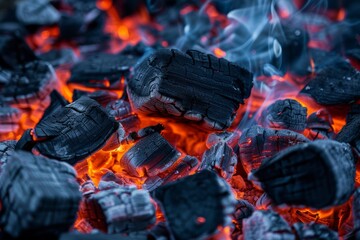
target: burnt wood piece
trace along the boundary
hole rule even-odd
[[[352,206],[352,212],[354,224],[354,228],[353,233],[355,237],[355,239],[360,239],[360,188],[357,188],[355,191]]]
[[[62,66],[70,66],[74,64],[77,58],[74,52],[71,48],[62,48],[60,49],[53,49],[47,52],[46,52],[39,55],[37,56],[42,60],[50,63],[54,68]]]
[[[19,127],[20,119],[22,115],[21,111],[19,109],[3,104],[0,103],[0,133],[6,133],[13,132],[17,131]]]
[[[298,240],[309,240],[313,239],[320,240],[338,240],[339,238],[338,233],[330,229],[326,226],[321,224],[318,224],[313,222],[306,224],[299,222],[293,225],[294,230]]]
[[[165,139],[157,132],[155,132],[141,139],[131,148],[124,154],[120,160],[120,165],[125,173],[131,176],[136,177],[152,177],[160,173],[165,171],[171,167],[176,161],[180,157],[180,153]]]
[[[327,105],[346,104],[360,99],[360,75],[359,71],[355,70],[351,65],[347,64],[348,65],[339,65],[335,67],[327,67],[322,70],[302,89],[300,93],[311,96],[316,102],[320,104]]]
[[[261,164],[264,159],[271,157],[285,149],[291,146],[303,143],[310,142],[306,137],[299,133],[288,130],[278,130],[265,128],[258,126],[252,126],[252,127],[245,129],[242,134],[239,141],[239,159],[246,173],[250,173],[251,171],[257,169]]]
[[[0,176],[2,171],[2,170],[5,166],[7,164],[8,160],[12,155],[14,153],[16,142],[15,140],[10,140],[6,141],[0,142]]]
[[[339,205],[347,201],[353,192],[354,186],[355,170],[354,159],[349,145],[330,140],[318,140],[313,142],[301,144],[286,149],[274,156],[266,159],[262,162],[261,166],[250,175],[249,179],[259,182],[262,188],[269,196],[275,205],[286,204],[294,206],[305,206],[318,209]]]
[[[296,239],[289,224],[278,214],[270,210],[258,210],[253,213],[250,217],[243,220],[243,239],[246,240],[272,239],[292,240]]]
[[[20,107],[31,107],[32,104],[37,102],[42,101],[51,93],[55,86],[56,76],[53,69],[51,65],[45,62],[38,61],[34,61],[26,64],[18,70],[12,71],[0,70],[0,78],[7,78],[7,83],[1,88],[0,93],[3,97],[3,100],[5,103],[18,105]]]
[[[0,217],[0,224],[3,231],[14,237],[24,237],[28,238],[36,236],[45,239],[49,236],[67,232],[76,219],[76,214],[81,196],[78,183],[76,181],[76,172],[70,165],[25,152],[20,151],[12,154],[0,177],[0,197],[2,206]]]
[[[127,233],[145,230],[150,226],[155,223],[156,219],[155,214],[155,207],[151,200],[149,193],[145,190],[139,190],[134,186],[120,186],[118,187],[101,191],[93,195],[91,198],[99,204],[105,217],[107,225],[107,232],[111,234],[116,233]]]
[[[232,176],[234,174],[235,168],[237,164],[237,157],[233,150],[227,143],[223,142],[219,142],[213,146],[203,154],[201,163],[198,170],[200,171],[204,169],[211,170],[215,172],[224,179],[229,180]]]
[[[310,114],[307,120],[307,125],[306,127],[309,131],[309,136],[312,140],[321,139],[333,139],[335,136],[334,130],[332,125],[334,124],[332,117],[329,112],[325,109],[321,109],[316,112]]]
[[[75,101],[83,96],[86,96],[96,101],[104,107],[105,107],[110,103],[117,100],[118,99],[118,95],[116,93],[105,90],[99,90],[94,92],[90,92],[78,90],[74,90],[73,95],[73,101]]]
[[[240,137],[240,134],[237,132],[221,131],[223,132],[218,132],[210,133],[207,138],[206,142],[206,146],[209,148],[210,148],[216,144],[222,142],[227,143],[230,147],[234,148],[238,145],[237,144]]]
[[[199,164],[199,160],[197,158],[190,156],[185,156],[184,158],[180,160],[180,161],[176,166],[171,168],[170,170],[165,172],[159,176],[148,177],[142,187],[147,190],[149,191],[153,191],[154,190],[158,187],[169,183],[189,175],[190,173],[194,171]]]
[[[59,22],[61,16],[59,11],[47,0],[34,0],[30,2],[28,1],[20,1],[16,4],[16,8],[15,13],[16,13],[16,17],[22,24],[27,25],[34,25],[45,26],[55,24]]]
[[[360,155],[360,105],[353,105],[350,111],[347,116],[346,120],[346,124],[341,130],[336,137],[336,141],[348,143],[353,147],[353,149],[359,157]]]
[[[122,124],[126,132],[130,135],[132,131],[136,131],[139,129],[140,121],[137,115],[138,114],[133,113],[132,109],[129,102],[119,99],[120,100],[110,101],[106,107],[106,109],[110,115],[114,117],[118,122]]]
[[[160,187],[155,190],[153,195],[160,205],[162,209],[173,237],[179,240],[184,239],[201,239],[210,236],[216,232],[218,227],[230,225],[231,221],[229,214],[233,214],[234,206],[236,202],[228,184],[224,180],[220,178],[213,172],[205,170],[198,173]]]
[[[235,221],[235,225],[237,229],[242,229],[242,225],[243,219],[249,218],[253,213],[255,211],[255,207],[247,201],[242,199],[238,199],[235,208],[235,210],[233,214],[233,218]]]
[[[270,105],[262,112],[261,117],[261,122],[264,127],[279,129],[288,129],[294,131],[301,132],[305,130],[306,124],[307,112],[307,108],[303,107],[298,101],[291,99],[286,99],[282,100],[278,100]]]
[[[47,116],[34,127],[32,135],[32,140],[34,144],[34,150],[48,157],[73,164],[89,156],[96,151],[102,148],[107,143],[119,132],[122,130],[122,127],[111,117],[105,111],[96,101],[86,97],[83,97],[78,100],[61,108]],[[28,135],[23,135],[19,142]],[[21,150],[21,145],[18,146]]]
[[[141,112],[175,116],[194,121],[201,121],[207,128],[214,129],[225,129],[229,127],[233,121],[238,108],[250,94],[253,85],[252,81],[253,75],[245,69],[224,59],[219,59],[214,56],[204,54],[194,50],[187,51],[186,53],[171,49],[161,49],[150,56],[138,65],[134,71],[134,76],[129,81],[127,90],[132,103],[135,108]]]
[[[69,103],[57,90],[53,90],[50,94],[50,98],[51,100],[50,105],[46,108],[42,117],[40,120],[41,121],[46,117],[57,111],[62,108],[69,104]]]

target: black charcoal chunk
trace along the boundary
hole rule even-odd
[[[306,124],[307,112],[307,108],[303,107],[298,101],[291,99],[285,99],[283,100],[278,100],[273,103],[266,108],[262,113],[261,118],[262,126],[266,127],[278,129],[288,129],[294,131],[301,132],[305,130]]]
[[[101,191],[93,195],[91,198],[95,200],[100,206],[106,219],[107,227],[107,232],[111,234],[116,233],[127,233],[145,230],[150,226],[155,223],[156,219],[155,214],[155,207],[151,200],[149,193],[145,190],[137,190],[135,186],[120,186],[118,187]]]
[[[213,172],[205,170],[198,173],[181,179],[177,181],[158,188],[154,192],[154,197],[159,202],[169,226],[171,233],[175,239],[202,239],[210,236],[216,232],[219,227],[228,225],[232,222],[229,214],[233,214],[234,206],[236,202],[228,184]]]
[[[8,140],[6,141],[0,142],[0,176],[2,171],[2,170],[6,165],[9,159],[12,155],[14,153],[16,142],[15,140]]]
[[[312,140],[321,139],[333,139],[335,136],[334,130],[332,125],[334,124],[332,117],[329,112],[325,109],[321,109],[311,114],[310,114],[307,120],[307,128],[309,131],[309,136]]]
[[[176,50],[166,49],[162,49],[157,51],[138,65],[134,71],[134,76],[129,81],[127,89],[132,103],[135,108],[141,112],[180,117],[193,121],[202,121],[205,127],[212,129],[225,129],[229,127],[233,121],[237,110],[239,106],[250,94],[252,86],[252,74],[246,70],[224,59],[219,59],[214,56],[204,54],[195,50],[191,50],[184,53]]]
[[[242,199],[238,199],[236,204],[234,213],[233,214],[233,219],[235,220],[235,224],[237,228],[241,229],[242,227],[243,218],[244,219],[249,218],[253,213],[255,211],[255,207],[247,201]]]
[[[42,117],[40,121],[41,121],[46,117],[52,114],[62,108],[69,104],[69,103],[57,90],[53,90],[50,95],[50,99],[51,99],[50,105],[46,108]]]
[[[296,239],[292,232],[291,228],[287,222],[278,214],[270,210],[261,211],[257,210],[248,218],[243,220],[243,239],[246,240],[272,239],[292,240]]]
[[[44,100],[51,92],[55,86],[56,77],[53,69],[51,65],[45,62],[37,61],[28,63],[16,71],[10,71],[0,70],[0,78],[4,78],[8,81],[0,91],[0,95],[2,95],[5,103],[18,105],[20,107],[31,107],[31,104],[40,102]]]
[[[31,236],[41,236],[42,238],[68,231],[75,220],[81,195],[79,191],[79,186],[76,180],[76,172],[70,165],[30,154],[25,152],[14,152],[10,158],[0,177],[1,188],[0,189],[0,197],[2,206],[0,217],[0,225],[2,230],[13,237],[25,236],[30,239]]]
[[[360,73],[349,65],[338,65],[335,67],[327,67],[322,70],[302,89],[300,93],[311,96],[319,104],[327,105],[346,104],[355,101],[360,98]]]
[[[220,176],[228,181],[234,173],[235,167],[237,164],[237,157],[233,150],[227,143],[223,142],[219,142],[213,146],[208,150],[206,150],[202,157],[202,161],[199,167],[199,171],[206,169],[214,171]]]
[[[313,142],[301,144],[286,149],[274,156],[266,159],[262,162],[261,166],[250,175],[249,179],[260,183],[261,187],[269,196],[275,205],[286,204],[294,206],[305,206],[317,209],[325,208],[342,204],[348,200],[352,193],[354,188],[355,168],[353,155],[348,144],[338,142],[330,140],[318,140]]]
[[[47,52],[43,53],[37,56],[42,60],[48,62],[54,67],[65,66],[70,66],[74,64],[76,60],[76,56],[74,52],[71,48],[63,48],[59,49],[53,49]]]
[[[125,173],[131,176],[136,177],[145,177],[147,176],[152,177],[160,173],[165,171],[171,167],[176,161],[180,157],[180,153],[165,139],[157,132],[155,132],[141,139],[131,148],[124,154],[120,160],[120,165]]]
[[[83,97],[78,100],[59,109],[46,117],[36,125],[33,131],[33,140],[35,144],[34,150],[48,157],[74,164],[78,161],[87,157],[104,146],[116,133],[121,131],[122,127],[111,117],[105,111],[96,101],[86,97]]]
[[[3,133],[15,132],[19,129],[19,125],[22,114],[20,110],[18,109],[5,104],[0,104],[0,134]]]
[[[314,223],[314,222],[306,224],[300,222],[293,224],[293,227],[298,240],[338,240],[339,238],[338,233],[330,229],[326,226],[321,224]]]
[[[119,99],[120,100],[115,100],[111,102],[110,101],[106,107],[106,109],[110,115],[114,117],[116,120],[121,119],[126,116],[132,113],[132,110],[129,102]]]
[[[226,143],[233,148],[236,146],[240,137],[239,133],[237,132],[221,131],[223,132],[218,132],[210,133],[207,138],[206,142],[206,146],[209,148],[210,148],[216,144],[222,142]]]
[[[252,127],[245,129],[242,134],[239,141],[239,159],[244,168],[245,172],[249,173],[253,170],[257,169],[261,164],[264,159],[271,157],[285,149],[291,146],[297,145],[297,144],[309,142],[309,141],[306,137],[299,133],[288,130],[278,130],[265,128],[258,126],[252,126]]]
[[[52,6],[49,0],[33,0],[31,1],[19,1],[16,6],[16,16],[19,21],[25,25],[37,25],[44,26],[54,24],[59,22],[60,18],[60,14],[58,10]]]

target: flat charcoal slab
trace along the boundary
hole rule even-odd
[[[308,224],[300,223],[301,222],[293,224],[293,228],[295,229],[296,235],[299,237],[296,239],[303,240],[315,239],[318,240],[338,240],[339,238],[338,233],[330,229],[326,226],[321,224],[314,223],[314,222]]]
[[[13,153],[15,149],[16,141],[12,140],[10,140],[6,141],[0,142],[0,176],[2,171],[2,170],[5,166],[7,164],[8,160],[11,156]]]
[[[4,231],[13,237],[17,237],[24,236],[29,237],[38,235],[46,239],[46,236],[68,231],[75,220],[81,195],[79,191],[79,186],[76,180],[76,172],[70,165],[38,156],[25,152],[14,152],[10,158],[0,177],[0,197],[2,205],[0,216],[0,225]]]
[[[299,133],[288,130],[277,130],[273,129],[263,128],[259,126],[251,126],[253,127],[244,130],[240,138],[239,143],[239,158],[243,166],[246,173],[249,173],[253,170],[257,169],[261,164],[264,159],[271,157],[278,153],[287,148],[301,143],[305,143],[310,141],[306,137]]]
[[[301,144],[286,149],[274,156],[263,161],[260,167],[252,173],[249,179],[259,181],[263,190],[267,193],[275,205],[286,204],[294,206],[305,206],[318,209],[339,205],[347,201],[353,192],[354,186],[355,170],[354,159],[349,145],[330,140],[318,140],[313,142]]]
[[[141,139],[131,148],[126,152],[120,160],[120,164],[126,174],[135,177],[144,177],[148,176],[151,177],[159,174],[172,166],[180,156],[180,153],[165,139],[157,132],[155,132]]]
[[[33,138],[35,142],[35,150],[48,157],[67,162],[73,164],[87,157],[104,146],[108,139],[117,131],[121,128],[114,118],[110,117],[106,112],[96,101],[86,97],[83,97],[78,100],[59,109],[43,119],[36,126],[33,131]]]
[[[320,104],[327,105],[346,104],[360,99],[360,75],[359,71],[355,70],[351,65],[347,64],[343,65],[339,65],[336,67],[333,66],[325,68],[318,73],[301,91],[302,94],[310,95],[314,100]]]
[[[213,172],[205,170],[196,174],[184,178],[156,189],[153,195],[160,205],[165,215],[169,227],[172,234],[175,239],[203,239],[215,233],[219,227],[228,225],[232,222],[229,214],[233,213],[236,202],[227,183]]]
[[[300,132],[304,131],[306,124],[307,112],[307,108],[303,107],[298,101],[291,99],[286,99],[282,100],[278,100],[273,103],[266,108],[262,113],[261,118],[262,126],[279,129],[287,129],[295,131]]]
[[[146,59],[135,68],[134,77],[129,80],[128,87],[128,92],[132,103],[135,108],[142,112],[181,117],[193,121],[202,121],[207,128],[214,129],[225,129],[229,127],[233,121],[237,110],[239,106],[250,94],[253,85],[252,80],[252,74],[246,70],[224,59],[219,59],[214,56],[204,54],[194,50],[187,51],[186,54],[176,50],[167,49],[163,49],[156,52]]]

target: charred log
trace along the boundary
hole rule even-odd
[[[355,169],[353,156],[351,150],[347,144],[337,142],[330,140],[318,140],[310,143],[306,143],[291,147],[282,151],[276,155],[263,161],[260,167],[252,173],[249,179],[259,181],[263,190],[267,193],[275,205],[286,204],[296,206],[307,206],[312,208],[319,209],[339,205],[347,201],[351,195],[354,187]]]
[[[312,239],[323,240],[335,240],[339,239],[338,233],[334,231],[323,225],[312,222],[312,223],[307,224],[301,223],[296,223],[292,226],[295,230],[295,234],[297,235],[297,239],[302,240],[308,240]]]
[[[181,117],[193,121],[203,121],[206,127],[212,129],[224,129],[229,127],[234,119],[236,111],[244,100],[249,97],[252,86],[252,74],[246,70],[234,64],[223,59],[219,59],[211,55],[207,55],[193,50],[189,51],[185,54],[175,50],[162,49],[158,51],[146,59],[136,67],[134,77],[129,80],[128,91],[132,103],[135,108],[142,112]]]
[[[177,181],[158,188],[154,192],[154,197],[159,202],[167,220],[171,233],[175,239],[194,239],[203,238],[210,236],[216,232],[219,226],[225,226],[231,223],[231,219],[229,216],[234,210],[235,200],[226,182],[220,178],[215,173],[205,170],[201,172],[181,179]]]

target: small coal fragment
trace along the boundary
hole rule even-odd
[[[347,201],[353,192],[355,173],[354,159],[349,145],[330,140],[318,140],[313,142],[301,144],[286,149],[274,156],[263,161],[260,167],[249,176],[250,180],[258,181],[263,189],[269,196],[275,205],[286,204],[296,206],[305,206],[318,209],[339,205]]]
[[[8,160],[12,155],[15,149],[16,141],[12,140],[10,140],[6,141],[0,142],[0,176],[2,171],[2,170],[6,165],[8,161]]]
[[[76,174],[74,169],[67,164],[56,161],[53,161],[43,157],[24,152],[15,152],[9,159],[7,164],[3,170],[0,179],[1,186],[0,191],[0,197],[2,206],[0,217],[0,225],[2,230],[13,237],[25,237],[29,239],[35,237],[48,238],[45,236],[53,236],[67,231],[75,221],[78,206],[81,196],[78,190],[79,186],[76,180]]]
[[[158,176],[148,177],[142,187],[148,191],[152,191],[158,187],[167,184],[176,180],[184,177],[187,176],[196,169],[199,164],[199,160],[197,158],[190,156],[185,156],[184,158],[179,161],[179,163],[175,163],[176,166],[171,168],[169,171],[166,171],[162,174]]]
[[[117,120],[121,119],[132,113],[132,110],[129,102],[120,99],[110,102],[106,107],[106,109],[110,115],[114,117]]]
[[[258,210],[253,213],[250,217],[243,220],[243,239],[246,240],[272,239],[292,240],[296,239],[292,232],[291,228],[287,222],[278,214],[270,210],[262,211]]]
[[[335,136],[333,127],[332,126],[334,122],[329,112],[325,109],[321,109],[316,112],[315,112],[310,115],[309,116],[307,120],[307,129],[309,129],[309,136],[312,140],[321,139],[331,139]]]
[[[155,207],[151,201],[149,193],[144,190],[137,190],[135,186],[120,186],[118,187],[101,191],[93,195],[91,198],[95,200],[101,207],[107,223],[107,232],[111,234],[116,233],[127,233],[141,231],[146,229],[156,222],[155,213]]]
[[[194,50],[187,51],[186,54],[176,50],[166,49],[162,49],[157,51],[138,65],[134,71],[134,77],[129,79],[128,90],[132,105],[141,112],[175,116],[194,121],[203,121],[205,127],[212,129],[225,129],[229,127],[233,121],[239,104],[243,103],[245,99],[249,97],[252,86],[252,74],[246,70],[224,59],[219,59],[214,56],[204,54]]]
[[[326,226],[321,224],[314,223],[314,222],[307,224],[302,223],[298,222],[293,225],[297,239],[302,240],[338,240],[339,238],[338,233],[330,229]]]
[[[48,96],[55,86],[54,81],[55,83],[56,77],[54,71],[50,64],[43,62],[39,61],[35,61],[26,64],[18,70],[14,71],[10,71],[0,70],[0,79],[0,83],[3,80],[8,82],[4,86],[0,91],[0,95],[2,95],[5,103],[18,105],[20,107],[31,107],[31,104],[44,100]]]
[[[360,73],[348,64],[346,65],[338,65],[335,67],[327,67],[322,70],[302,89],[300,93],[311,96],[317,103],[325,105],[347,104],[360,99],[360,91],[357,90],[360,89]]]
[[[201,163],[199,167],[199,171],[206,169],[211,170],[215,172],[224,179],[229,180],[234,173],[235,167],[237,163],[237,157],[233,150],[227,143],[223,142],[219,142],[213,146],[203,154]]]
[[[236,204],[234,213],[233,214],[233,219],[235,220],[235,224],[237,229],[242,229],[242,225],[243,219],[249,218],[253,213],[255,211],[255,207],[247,201],[245,200],[239,199]]]
[[[239,133],[235,132],[221,131],[223,132],[220,132],[210,133],[207,138],[206,142],[206,146],[209,148],[210,148],[216,144],[222,142],[227,143],[230,147],[235,148],[237,144],[240,137]]]
[[[63,48],[59,49],[53,49],[47,52],[43,53],[37,56],[42,60],[48,62],[54,67],[64,66],[66,65],[70,65],[70,66],[74,64],[76,60],[76,58],[75,54],[73,50],[69,48]]]
[[[46,117],[39,122],[33,130],[32,138],[35,145],[34,150],[48,157],[73,164],[87,157],[104,146],[105,144],[110,142],[111,137],[122,131],[122,127],[111,117],[105,111],[96,101],[86,97],[83,97],[78,100],[59,109]]]
[[[298,101],[291,99],[285,99],[283,100],[278,100],[273,103],[266,108],[262,113],[261,118],[262,126],[266,127],[278,129],[287,129],[295,131],[300,132],[304,131],[306,124],[307,112],[307,108],[303,107]]]
[[[154,197],[159,202],[169,226],[171,233],[175,239],[200,239],[208,237],[215,233],[219,227],[229,225],[231,222],[230,214],[234,211],[235,200],[227,183],[213,172],[205,170],[198,173],[181,179],[177,181],[158,188],[154,192]]]
[[[16,132],[19,128],[20,119],[22,115],[20,110],[16,108],[6,105],[0,103],[0,133],[3,133]]]
[[[354,194],[354,196],[352,206],[352,210],[354,225],[353,229],[354,227],[353,233],[355,237],[355,239],[360,239],[360,188],[357,188]]]
[[[359,157],[360,155],[360,105],[353,105],[350,111],[347,116],[346,120],[346,124],[341,130],[336,137],[336,140],[340,142],[349,143],[353,148],[353,149]]]
[[[50,95],[50,99],[51,99],[50,105],[46,108],[42,117],[40,121],[41,121],[46,117],[57,111],[62,108],[69,104],[69,103],[57,90],[53,90]]]
[[[110,103],[117,100],[118,99],[118,95],[116,93],[105,90],[99,90],[94,92],[90,92],[78,90],[74,90],[73,97],[73,101],[75,101],[83,96],[86,96],[96,101],[101,105],[104,107],[105,107]]]
[[[155,132],[141,139],[131,148],[126,152],[120,160],[120,164],[126,174],[136,177],[143,177],[147,176],[152,177],[160,173],[165,171],[171,167],[176,161],[180,157],[180,153],[163,138],[158,132]]]
[[[240,138],[239,143],[239,159],[244,168],[245,172],[249,173],[253,170],[257,169],[261,164],[264,159],[271,157],[285,149],[291,146],[303,143],[310,142],[306,137],[299,133],[288,130],[277,130],[273,129],[263,128],[259,126],[253,126],[249,128],[244,130]]]

